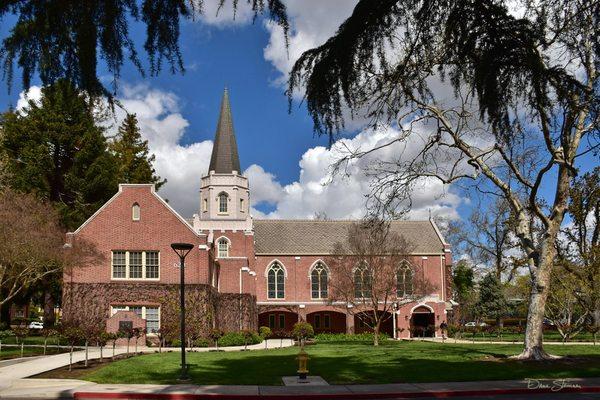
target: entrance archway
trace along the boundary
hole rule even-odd
[[[435,314],[429,307],[425,306],[418,306],[411,312],[410,327],[411,337],[435,337]]]
[[[274,310],[272,311],[267,311],[259,314],[258,318],[259,326],[266,326],[270,328],[273,332],[280,331],[291,332],[295,323],[299,321],[298,314],[293,312],[281,310]]]
[[[317,311],[319,312],[308,313],[306,317],[308,323],[312,324],[315,333],[346,333],[346,315],[343,313],[332,311]]]

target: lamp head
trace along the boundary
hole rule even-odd
[[[193,249],[194,245],[189,243],[172,243],[171,246],[172,248],[180,257],[185,258],[189,252]]]

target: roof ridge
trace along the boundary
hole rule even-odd
[[[266,222],[264,221],[272,222],[320,222],[324,223],[329,222],[360,222],[360,219],[330,219],[326,220],[314,219],[280,219],[258,218],[253,218],[253,222],[254,221]],[[422,220],[390,220],[391,223],[398,222],[413,222],[428,223],[430,222],[427,218]]]

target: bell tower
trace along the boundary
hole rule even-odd
[[[248,231],[252,229],[252,224],[249,212],[249,187],[247,178],[241,175],[238,151],[234,130],[228,91],[226,87],[223,94],[209,167],[208,173],[201,178],[200,199],[199,213],[194,216],[194,229],[205,231],[223,230]]]

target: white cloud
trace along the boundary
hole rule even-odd
[[[41,86],[31,86],[27,92],[23,91],[19,94],[19,98],[17,102],[16,109],[17,111],[26,110],[29,106],[29,101],[38,102],[41,98]]]
[[[357,2],[356,0],[291,0],[285,2],[287,9],[290,25],[289,46],[286,50],[284,32],[275,22],[265,22],[265,26],[270,35],[269,42],[264,49],[264,58],[272,64],[280,74],[275,83],[282,86],[286,83],[288,74],[294,63],[304,51],[323,44],[329,37],[333,35],[341,23],[350,16]]]
[[[326,213],[329,218],[360,218],[364,216],[366,197],[371,191],[371,178],[365,173],[370,163],[376,159],[390,161],[399,155],[410,156],[411,147],[390,146],[371,157],[364,158],[348,166],[348,176],[331,176],[330,166],[340,156],[342,149],[367,149],[388,142],[400,133],[392,127],[375,131],[367,130],[351,138],[340,139],[331,149],[319,146],[308,149],[300,159],[298,180],[286,185],[281,184],[274,173],[265,170],[260,165],[254,164],[247,168],[244,174],[249,178],[251,193],[251,206],[268,203],[274,210],[266,215],[253,208],[253,216],[260,218],[312,218],[316,212]],[[127,112],[136,113],[143,137],[148,140],[151,153],[156,156],[155,165],[157,173],[169,181],[160,189],[160,195],[169,200],[171,205],[185,217],[189,217],[198,210],[200,177],[207,171],[212,147],[211,139],[182,146],[180,142],[189,124],[180,112],[180,99],[173,93],[141,85],[124,85],[119,100]],[[456,208],[464,200],[436,181],[424,180],[413,192],[414,206],[408,217],[419,219],[427,219],[430,209],[433,215],[449,218],[457,218]],[[27,94],[21,92],[17,106],[19,110],[27,105],[26,99],[40,99],[40,87],[32,87]],[[117,113],[108,134],[113,135],[124,117],[125,111],[117,107]]]
[[[180,100],[174,93],[153,89],[146,85],[139,85],[131,86],[125,85],[119,98],[127,112],[136,114],[143,137],[148,140],[150,150],[156,157],[154,165],[157,172],[162,178],[166,178],[167,182],[160,190],[160,195],[169,200],[170,204],[185,217],[189,217],[198,210],[200,178],[207,170],[212,149],[212,141],[208,140],[187,145],[179,144],[190,123],[180,113]],[[124,115],[124,111],[118,110],[117,121],[120,123]]]
[[[229,27],[233,25],[241,25],[246,24],[252,21],[254,14],[250,4],[244,0],[239,1],[235,10],[233,6],[233,1],[225,1],[225,4],[219,9],[219,1],[216,0],[203,1],[202,13],[199,17],[200,22],[221,28]]]
[[[362,132],[352,139],[341,139],[330,149],[320,146],[309,149],[303,155],[299,163],[300,171],[298,181],[282,186],[273,175],[263,170],[260,166],[253,165],[245,172],[249,176],[254,205],[264,201],[275,207],[269,214],[255,213],[257,217],[276,218],[312,218],[316,212],[323,212],[330,218],[362,218],[365,214],[366,199],[371,190],[372,178],[366,174],[368,165],[375,160],[393,161],[402,150],[393,146],[371,157],[367,157],[350,164],[344,176],[337,175],[332,176],[330,166],[340,156],[342,147],[354,149],[361,148],[371,148],[389,141],[398,135],[398,130],[390,128],[382,130]],[[432,215],[453,219],[458,217],[456,209],[463,200],[436,180],[422,180],[413,193],[413,207],[408,216],[413,219],[427,219],[431,210]]]

